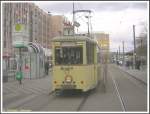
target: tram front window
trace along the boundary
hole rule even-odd
[[[71,64],[69,65],[76,64],[83,64],[83,51],[82,47],[60,47],[62,48],[58,47],[60,48],[55,48],[55,64],[58,65],[66,65]]]

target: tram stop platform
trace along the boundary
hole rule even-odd
[[[147,84],[147,75],[148,73],[146,68],[144,69],[140,69],[140,70],[129,68],[122,66],[118,66],[119,68],[130,75],[143,82]]]

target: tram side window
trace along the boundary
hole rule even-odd
[[[94,64],[94,44],[87,42],[86,45],[87,59],[87,64]]]
[[[55,64],[58,65],[73,64],[83,64],[83,48],[81,47],[64,47],[60,48],[55,48]]]

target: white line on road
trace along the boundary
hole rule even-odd
[[[122,111],[126,111],[125,106],[125,105],[121,96],[119,92],[117,84],[114,78],[113,77],[112,75],[111,77],[114,83],[117,94],[118,97],[120,101],[122,109],[124,110]]]

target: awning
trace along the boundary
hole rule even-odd
[[[36,43],[33,43],[31,42],[27,45],[30,47],[34,50],[35,53],[44,53],[42,46]]]

